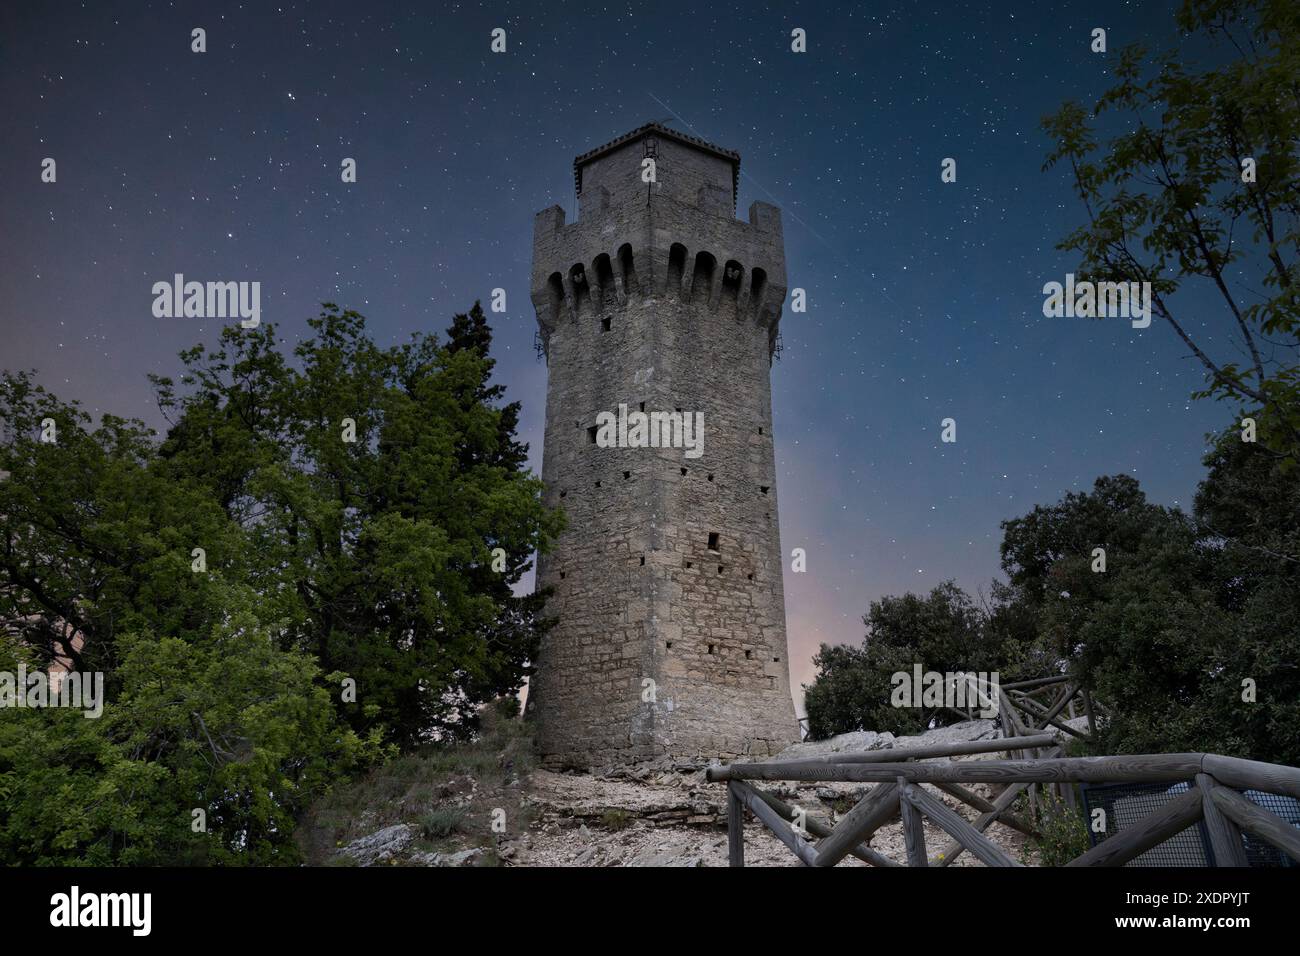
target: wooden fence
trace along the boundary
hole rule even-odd
[[[869,847],[869,839],[881,827],[901,815],[908,865],[945,867],[965,851],[990,866],[1020,866],[983,832],[994,822],[1036,836],[1033,821],[1019,816],[1011,808],[1022,791],[1052,787],[1072,807],[1074,783],[1195,783],[1151,814],[1070,861],[1067,866],[1120,866],[1204,819],[1217,866],[1247,866],[1243,830],[1300,861],[1300,830],[1238,793],[1242,788],[1300,798],[1300,768],[1202,753],[1062,758],[1055,734],[1031,732],[1053,724],[1068,704],[1067,688],[1053,678],[1054,700],[1031,720],[1016,723],[1035,711],[1022,706],[1030,694],[1002,709],[1003,725],[1014,731],[1005,738],[927,747],[839,754],[781,762],[739,763],[709,767],[707,780],[728,783],[729,864],[744,866],[743,814],[747,809],[774,833],[805,866],[833,866],[849,855],[876,866],[902,865]],[[752,784],[759,780],[875,783],[833,827],[802,812]],[[926,816],[952,839],[938,854],[928,855],[921,823]],[[926,783],[979,811],[974,823],[966,820],[923,787]],[[932,760],[1001,751],[1030,755],[1021,759],[927,762]],[[966,787],[974,782],[1004,786],[994,799],[983,798]]]

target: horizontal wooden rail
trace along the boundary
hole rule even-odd
[[[900,762],[882,766],[867,764],[806,764],[799,762],[740,763],[707,768],[706,777],[711,782],[731,780],[796,780],[838,782],[887,782],[901,776],[910,783],[927,782],[1037,783],[1068,782],[1179,782],[1189,780],[1202,770],[1202,753],[1121,756],[930,763]]]
[[[998,685],[1001,690],[1020,690],[1035,687],[1041,687],[1065,682],[1071,679],[1066,675],[1061,675],[1057,676],[1007,683],[1001,683]]]
[[[1288,795],[1300,799],[1300,768],[1239,758],[1208,754],[1204,760],[1204,771],[1220,783],[1240,790],[1251,789]]]
[[[1056,745],[1057,738],[1049,733],[1029,737],[995,738],[953,744],[933,745],[925,747],[895,747],[870,751],[823,755],[786,761],[784,765],[813,766],[864,763],[879,763],[952,756],[964,756],[1003,751],[1014,743],[1015,749]]]
[[[1156,754],[1070,758],[917,762],[926,758],[963,756],[1009,749],[1021,753],[1060,753],[1055,734],[1011,736],[993,740],[826,756],[802,760],[722,765],[707,768],[707,780],[728,782],[729,858],[732,866],[744,866],[743,811],[748,809],[807,866],[833,866],[849,854],[877,866],[900,866],[867,845],[872,834],[901,813],[908,860],[912,866],[947,866],[963,852],[970,852],[989,866],[1021,866],[982,832],[997,821],[1032,835],[1035,829],[1010,811],[1016,797],[1027,789],[1032,800],[1036,784],[1117,783],[1196,784],[1166,800],[1148,815],[1068,862],[1067,866],[1122,866],[1200,821],[1204,821],[1217,866],[1248,866],[1243,833],[1263,840],[1300,862],[1300,831],[1289,821],[1236,791],[1249,790],[1300,798],[1300,768],[1202,753]],[[876,783],[833,828],[746,782],[761,779]],[[954,840],[931,860],[927,858],[923,816],[947,832]],[[972,824],[921,786],[927,782],[981,812]],[[992,801],[966,788],[961,783],[1005,784],[1005,789]],[[1001,715],[1012,733],[1021,728],[1009,707]],[[1058,696],[1051,711],[1059,712],[1063,698]],[[797,815],[802,826],[791,826]]]

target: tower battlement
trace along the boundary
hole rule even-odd
[[[542,756],[551,764],[582,766],[668,755],[702,757],[772,753],[798,737],[789,684],[770,401],[771,356],[787,287],[780,210],[755,201],[745,222],[733,216],[740,155],[651,123],[575,159],[579,219],[571,224],[557,205],[536,216],[531,291],[549,369],[543,475],[547,503],[566,510],[570,526],[538,564],[538,586],[553,589],[546,611],[559,622],[543,639],[528,706],[537,715]],[[606,446],[599,441],[601,415],[621,410],[687,416],[703,424],[698,455],[665,445]],[[646,158],[655,159],[653,184],[642,179]]]
[[[736,302],[736,313],[768,328],[773,342],[787,289],[781,214],[779,208],[757,200],[750,205],[746,222],[733,217],[740,155],[651,123],[574,159],[575,182],[580,204],[578,221],[567,224],[564,209],[555,205],[538,213],[535,220],[531,293],[544,344],[560,319],[576,319],[582,310],[624,306],[630,296],[696,295],[700,290],[712,310]],[[654,183],[643,181],[645,159],[654,158]]]

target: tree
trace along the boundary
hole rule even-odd
[[[1035,506],[1027,516],[1002,522],[1001,562],[1009,583],[1004,599],[1007,606],[1025,608],[1034,621],[1039,658],[1053,672],[1078,655],[1078,626],[1093,604],[1107,599],[1107,587],[1124,567],[1133,562],[1145,539],[1181,521],[1181,515],[1148,502],[1137,480],[1127,475],[1098,477],[1090,493],[1068,493],[1055,505]]]
[[[542,506],[540,481],[523,468],[526,448],[514,440],[519,406],[495,404],[502,391],[491,384],[490,332],[479,306],[455,318],[445,347],[432,335],[414,335],[409,343],[382,350],[367,336],[362,315],[328,304],[309,324],[315,334],[295,347],[296,369],[276,349],[273,327],[225,330],[219,350],[186,352],[183,396],[169,379],[155,379],[162,407],[176,418],[160,453],[174,470],[208,487],[230,518],[247,531],[261,560],[252,577],[261,592],[275,595],[282,647],[307,650],[329,671],[343,671],[356,681],[356,700],[340,700],[341,711],[359,733],[379,729],[399,744],[473,731],[477,706],[521,686],[546,623],[539,617],[544,594],[515,598],[512,588],[558,531],[561,518]]]
[[[1261,445],[1293,466],[1300,451],[1300,127],[1300,7],[1291,0],[1186,0],[1178,16],[1178,25],[1208,46],[1212,65],[1193,72],[1169,52],[1149,59],[1147,49],[1137,44],[1123,50],[1115,70],[1119,81],[1090,111],[1071,101],[1042,123],[1054,142],[1044,169],[1066,164],[1089,221],[1068,235],[1057,247],[1081,254],[1083,279],[1151,283],[1152,307],[1205,369],[1207,386],[1196,394],[1231,403],[1240,417],[1257,417]],[[1208,310],[1179,292],[1209,289],[1221,304],[1217,321],[1204,333],[1197,329]],[[1119,111],[1112,137],[1102,148],[1094,125],[1108,109]]]
[[[963,718],[939,708],[895,707],[891,700],[893,674],[906,674],[910,682],[914,666],[941,673],[998,671],[1008,659],[1005,646],[990,639],[986,631],[988,616],[954,582],[944,582],[925,595],[887,596],[871,603],[864,621],[868,631],[862,648],[822,645],[813,661],[818,673],[813,683],[804,687],[810,737],[816,739],[859,730],[889,731],[901,734],[919,733],[933,722],[941,726]]]
[[[1016,603],[1035,620],[1041,646],[1107,706],[1108,716],[1092,744],[1097,753],[1207,751],[1287,763],[1300,759],[1292,729],[1300,718],[1300,565],[1296,516],[1300,511],[1300,474],[1249,442],[1233,427],[1220,436],[1205,460],[1210,470],[1198,488],[1193,515],[1149,504],[1136,481],[1126,476],[1100,477],[1089,494],[1069,493],[1059,502],[1004,523],[1003,562]],[[1096,545],[1106,548],[1104,571],[1091,555]]]
[[[106,700],[99,720],[65,708],[5,709],[0,726],[0,859],[31,864],[289,863],[298,860],[292,837],[296,815],[335,781],[431,734],[470,733],[479,705],[522,685],[542,629],[540,596],[514,597],[512,589],[563,520],[542,506],[540,483],[523,468],[527,449],[514,439],[519,406],[498,404],[502,392],[491,384],[490,333],[478,307],[454,320],[448,346],[425,334],[392,349],[375,346],[358,314],[327,305],[291,358],[280,351],[272,329],[226,329],[215,351],[198,346],[181,355],[187,371],[180,384],[153,379],[171,428],[161,443],[142,423],[105,415],[96,427],[78,405],[60,402],[23,372],[0,377],[0,670],[65,667],[104,674]],[[356,682],[356,700],[343,693],[345,680]],[[40,440],[52,420],[56,441]]]
[[[253,589],[239,582],[251,566],[247,540],[204,491],[158,466],[151,433],[140,424],[108,416],[93,430],[85,413],[34,385],[28,374],[0,374],[0,416],[6,424],[0,458],[0,671],[47,670],[57,661],[84,675],[103,674],[104,696],[100,717],[87,719],[81,709],[5,708],[0,723],[0,856],[8,862],[44,865],[294,861],[291,821],[305,801],[378,754],[378,740],[364,741],[340,723],[313,658],[300,651],[278,649],[265,622],[274,617]],[[193,547],[206,548],[206,571],[194,571]],[[39,440],[49,419],[57,425],[51,441]]]

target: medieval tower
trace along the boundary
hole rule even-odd
[[[550,765],[586,767],[664,756],[691,758],[771,754],[798,738],[789,682],[771,414],[770,373],[786,286],[782,223],[778,208],[754,201],[746,222],[734,218],[740,156],[653,122],[574,159],[578,221],[566,224],[564,210],[555,205],[536,215],[531,290],[549,373],[543,463],[546,503],[565,509],[569,526],[538,566],[537,585],[554,589],[546,611],[559,622],[543,639],[529,695],[544,759]],[[700,448],[672,447],[649,447],[630,427],[613,448],[600,432],[600,413],[703,423]]]

